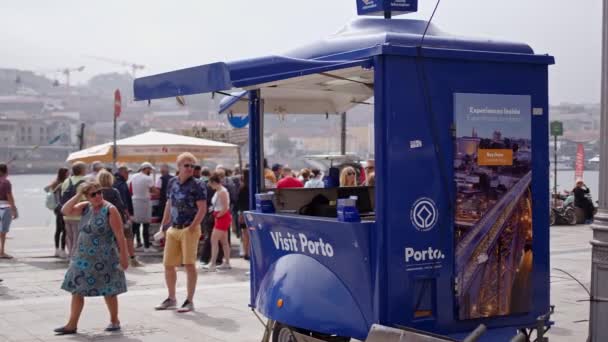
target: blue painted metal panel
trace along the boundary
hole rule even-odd
[[[388,234],[388,227],[386,223],[388,214],[387,207],[390,186],[387,181],[376,182],[375,193],[376,231],[372,236],[373,288],[373,298],[374,318],[375,322],[387,322],[386,309],[389,299],[387,288],[388,270],[386,247]],[[385,56],[377,56],[374,60],[375,71],[374,76],[374,134],[375,140],[374,144],[375,150],[375,178],[383,180],[387,179],[388,165],[388,154],[386,148],[389,138],[387,133],[389,112],[388,106],[390,94],[387,90],[386,77],[388,71]]]
[[[512,53],[494,52],[471,50],[457,50],[427,47],[425,42],[425,47],[389,45],[382,46],[382,54],[387,55],[395,55],[415,57],[434,58],[479,62],[523,63],[530,64],[536,64],[547,65],[554,64],[554,57],[547,55],[538,55],[523,53]]]
[[[382,204],[383,225],[385,231],[386,271],[385,296],[389,298],[379,314],[384,318],[381,322],[388,325],[402,325],[439,333],[438,321],[443,321],[442,316],[451,311],[453,297],[452,266],[453,242],[451,224],[451,196],[446,166],[450,167],[451,147],[450,126],[448,122],[437,120],[436,112],[429,112],[425,88],[422,83],[421,69],[415,58],[384,56],[383,84],[386,102],[383,106],[383,113],[376,113],[376,117],[383,116],[380,128],[383,141],[377,143],[383,150],[384,179],[391,181],[384,185]],[[428,318],[416,319],[414,292],[416,281],[420,277],[436,280],[438,306]],[[416,228],[412,222],[414,205],[421,200],[429,202],[438,222],[430,228]],[[439,100],[432,97],[433,104]]]
[[[224,90],[228,90],[233,87],[228,66],[224,63],[215,63],[206,65],[183,69],[151,76],[139,78],[134,81],[134,95],[136,100],[144,100],[196,94]]]
[[[547,65],[478,62],[474,63],[463,63],[457,60],[441,59],[422,59],[387,56],[381,69],[375,69],[385,75],[375,79],[381,83],[385,97],[376,96],[376,110],[382,110],[382,120],[376,122],[376,146],[382,146],[383,151],[377,151],[376,169],[385,164],[382,176],[390,180],[390,192],[383,194],[377,175],[377,201],[382,201],[382,209],[376,213],[384,220],[382,225],[386,227],[388,278],[386,292],[390,302],[384,307],[386,318],[382,323],[390,325],[402,325],[444,334],[473,330],[481,322],[493,328],[512,326],[529,326],[549,310],[548,180],[547,93]],[[458,319],[455,302],[453,277],[454,273],[453,208],[454,189],[452,164],[453,158],[453,95],[458,92],[473,93],[530,95],[533,108],[542,108],[544,115],[532,117],[533,172],[532,177],[533,207],[533,286],[531,311],[525,314],[462,321]],[[437,279],[437,312],[431,317],[420,319],[413,318],[413,299],[411,295],[415,276],[433,277]],[[436,204],[440,217],[437,226],[431,231],[422,232],[415,228],[409,215],[413,203],[422,197],[431,198]],[[443,259],[413,261],[414,265],[429,263],[438,268],[423,270],[412,268],[412,259],[407,263],[404,248],[412,248],[415,252],[429,249],[440,250]],[[388,103],[378,104],[378,97],[391,99]]]
[[[427,21],[422,20],[406,19],[387,20],[376,18],[355,18],[337,33],[318,41],[307,44],[285,53],[286,56],[302,59],[331,60],[349,60],[368,57],[377,54],[374,48],[391,46],[408,47],[417,47],[421,45],[422,35],[427,25]],[[496,52],[510,54],[522,54],[533,55],[534,53],[531,47],[526,44],[488,39],[455,36],[441,30],[437,25],[430,23],[424,42],[424,47],[444,50]]]
[[[251,281],[256,304],[263,303],[263,307],[257,307],[262,313],[273,319],[307,329],[324,333],[348,336],[354,332],[353,337],[365,337],[373,321],[372,312],[372,282],[370,252],[370,237],[375,227],[374,222],[353,223],[339,222],[335,220],[291,215],[267,214],[248,212],[246,218],[252,241],[252,255],[251,266],[255,276]],[[289,296],[289,301],[297,304],[297,310],[291,311],[287,303],[282,311],[269,310],[279,294],[283,296]],[[311,282],[321,282],[325,290],[318,291],[319,284],[306,284],[298,281],[303,275]],[[278,292],[266,287],[277,284],[282,286]],[[317,291],[316,298],[309,298],[312,290]],[[331,312],[341,312],[340,317],[332,317]],[[275,278],[279,275],[291,281],[285,281]],[[305,305],[306,302],[315,303],[322,306]],[[311,249],[311,243],[317,245],[316,250]],[[346,293],[350,293],[350,298],[343,297]],[[351,312],[343,308],[354,308]]]
[[[292,254],[281,257],[271,265],[260,284],[260,290],[257,295],[256,308],[267,316],[284,324],[318,332],[323,332],[352,337],[365,338],[368,332],[369,322],[365,318],[361,309],[349,289],[333,272],[318,261],[311,257],[299,254]],[[281,308],[276,304],[279,300],[283,301]]]

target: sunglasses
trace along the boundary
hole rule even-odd
[[[91,198],[97,197],[97,196],[102,194],[102,190],[97,190],[99,191],[95,191],[88,194],[88,197]]]
[[[348,172],[347,174],[348,176],[352,176],[356,174],[352,172]]]
[[[183,164],[182,167],[187,168],[193,168],[196,166],[193,164]]]

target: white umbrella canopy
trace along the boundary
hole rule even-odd
[[[126,163],[141,163],[146,161],[154,163],[169,163],[174,162],[179,154],[186,152],[190,152],[198,158],[203,159],[226,158],[237,152],[238,147],[237,145],[199,138],[155,131],[152,130],[148,132],[123,139],[117,141],[117,162]],[[81,161],[89,163],[95,161],[99,161],[110,164],[113,160],[113,143],[109,142],[72,153],[68,157],[67,162],[71,162]]]

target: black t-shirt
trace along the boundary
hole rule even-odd
[[[243,186],[245,187],[240,187],[240,188],[236,205],[238,211],[246,211],[250,210],[249,201],[249,190],[248,186]]]
[[[589,189],[585,187],[583,188],[579,187],[575,187],[573,190],[574,195],[575,203],[576,206],[580,206],[584,205],[588,202],[588,198],[587,200],[586,195],[587,194],[591,191]]]

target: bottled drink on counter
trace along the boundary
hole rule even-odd
[[[265,193],[260,193],[255,195],[256,199],[256,211],[264,213],[275,213],[275,208],[273,202],[274,192],[269,192]]]
[[[360,216],[356,204],[357,200],[357,196],[351,196],[350,198],[338,199],[337,211],[338,217],[338,221],[345,222],[361,222]]]

